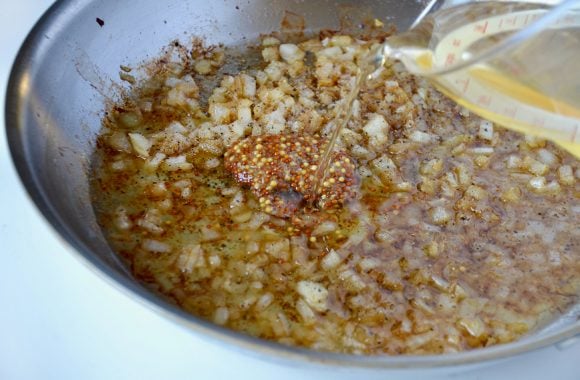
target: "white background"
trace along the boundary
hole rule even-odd
[[[374,373],[324,369],[276,364],[253,358],[197,336],[166,320],[126,295],[86,267],[54,233],[31,204],[16,175],[9,156],[3,127],[0,133],[0,379],[174,379],[183,378],[212,379],[216,378],[269,379],[379,378],[436,379],[560,379],[565,380],[580,379],[580,344],[562,351],[552,347],[479,370],[445,375],[441,373],[421,372]],[[4,125],[5,88],[10,67],[19,46],[34,23],[51,2],[47,0],[3,0],[0,6],[0,86],[1,124]]]

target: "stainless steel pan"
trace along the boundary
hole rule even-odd
[[[392,368],[409,368],[465,365],[502,358],[572,339],[580,335],[580,323],[577,310],[543,330],[514,343],[458,354],[434,356],[367,357],[320,353],[283,346],[232,332],[190,315],[152,293],[136,282],[108,246],[96,223],[89,196],[88,177],[89,162],[107,99],[119,94],[118,73],[120,64],[134,64],[155,56],[175,38],[187,41],[191,35],[203,36],[208,43],[237,45],[256,38],[259,34],[277,30],[285,10],[304,16],[307,26],[312,29],[335,28],[347,17],[355,26],[358,18],[370,15],[396,24],[399,28],[406,29],[423,10],[424,4],[417,1],[384,0],[330,1],[239,0],[197,1],[168,0],[114,1],[65,0],[56,3],[43,17],[32,31],[23,46],[14,65],[7,94],[6,119],[8,140],[14,161],[23,182],[33,201],[58,233],[78,252],[80,258],[121,289],[198,334],[214,338],[218,343],[242,347],[255,354],[262,354],[270,358],[344,366]]]

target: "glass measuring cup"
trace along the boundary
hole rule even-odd
[[[389,38],[383,47],[381,59],[388,56],[401,60],[412,73],[427,77],[444,93],[472,111],[505,127],[552,140],[580,158],[580,1],[568,0],[554,6],[546,3],[508,2],[498,1],[472,2],[437,11],[427,16],[409,31]]]

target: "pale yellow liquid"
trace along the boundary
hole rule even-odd
[[[556,130],[546,127],[546,123],[557,122],[549,120],[552,115],[559,115],[577,119],[580,126],[580,108],[574,106],[541,93],[534,89],[526,83],[518,81],[500,72],[483,68],[468,70],[468,78],[484,83],[492,97],[497,94],[506,95],[513,100],[505,103],[506,109],[520,104],[524,104],[545,111],[544,126],[542,127],[497,112],[484,106],[475,103],[473,99],[464,97],[447,87],[445,79],[434,77],[433,81],[436,87],[459,104],[469,109],[478,115],[501,126],[524,133],[539,136],[553,141],[576,156],[580,158],[580,145],[577,141],[580,127],[564,130]]]
[[[576,156],[580,158],[580,13],[571,9],[561,12],[538,5],[497,2],[475,3],[433,14],[411,31],[387,40],[383,54],[400,59],[411,72],[427,78],[440,90],[457,102],[479,115],[503,127],[525,133],[542,137],[555,142]],[[553,18],[548,22],[544,19],[549,16]]]
[[[360,91],[364,86],[370,75],[376,68],[372,63],[372,55],[367,60],[363,60],[364,63],[360,65],[351,88],[348,94],[337,109],[335,118],[331,121],[333,128],[328,144],[320,160],[316,174],[317,181],[315,182],[312,192],[316,195],[318,192],[327,175],[327,171],[332,155],[333,150],[337,140],[341,132],[347,125],[352,115],[353,105]],[[315,200],[316,196],[310,198]]]
[[[480,116],[506,128],[545,138],[554,142],[580,158],[580,16],[573,14],[563,15],[561,25],[547,29],[490,58],[450,72],[436,74],[446,67],[441,58],[453,53],[452,41],[468,40],[471,46],[463,52],[474,56],[488,48],[492,47],[538,18],[545,15],[545,9],[495,2],[467,5],[452,15],[438,12],[427,18],[409,33],[387,40],[382,50],[372,53],[365,62],[369,63],[360,68],[352,89],[342,104],[333,123],[334,129],[318,170],[319,184],[323,182],[334,145],[342,130],[347,124],[351,115],[353,103],[371,72],[390,58],[400,59],[412,73],[425,77],[441,91],[458,103]],[[481,25],[488,27],[490,32],[488,36],[475,36],[475,28]],[[486,18],[490,9],[494,11],[495,16]]]
[[[475,67],[465,70],[468,79],[484,83],[489,97],[501,95],[509,97],[505,103],[505,108],[515,107],[521,104],[527,105],[541,111],[540,115],[544,115],[544,122],[558,122],[550,120],[554,115],[560,115],[578,120],[580,126],[580,108],[554,98],[540,92],[524,81],[518,81],[518,77],[510,76],[487,67]],[[463,97],[449,85],[448,79],[444,76],[431,76],[431,81],[437,88],[458,103],[482,117],[507,128],[528,134],[536,135],[551,140],[576,156],[580,158],[580,145],[578,141],[579,127],[569,130],[560,130],[539,127],[516,118],[507,116],[475,103],[474,99]],[[326,171],[333,150],[337,140],[343,128],[347,125],[352,113],[352,104],[374,68],[369,66],[359,69],[351,90],[340,106],[336,117],[332,122],[334,126],[328,145],[322,157],[317,174],[318,181],[314,189],[315,194],[326,175]],[[424,56],[418,60],[420,65],[427,65]]]

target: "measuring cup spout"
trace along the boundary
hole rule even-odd
[[[479,115],[508,128],[549,139],[556,142],[576,155],[580,156],[580,82],[580,78],[577,74],[580,70],[580,1],[567,0],[554,7],[549,4],[489,1],[483,2],[473,2],[437,11],[429,15],[408,31],[388,38],[374,58],[375,64],[384,64],[387,56],[401,61],[411,73],[426,77],[441,91],[459,103]]]

